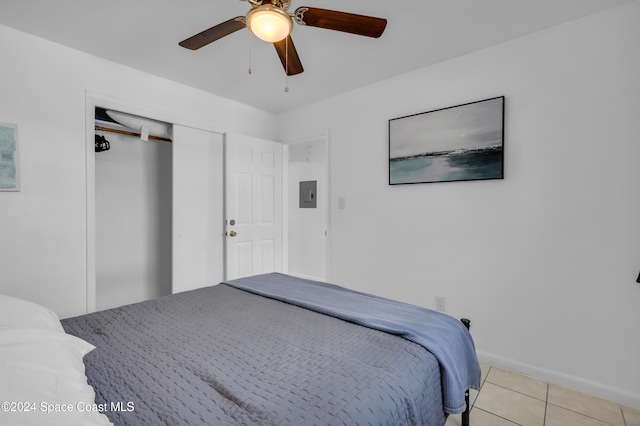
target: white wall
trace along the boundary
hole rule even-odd
[[[172,238],[172,143],[151,140],[143,142],[140,138],[98,131],[110,142],[111,150],[95,153],[96,243],[96,301],[98,310],[111,308],[171,294]]]
[[[275,133],[275,120],[272,114],[73,50],[0,25],[0,50],[2,57],[0,88],[0,122],[18,123],[20,158],[21,192],[0,193],[0,293],[25,298],[52,308],[63,317],[85,313],[86,306],[87,257],[86,248],[87,230],[86,219],[87,199],[85,123],[85,99],[87,91],[95,92],[127,104],[148,105],[191,123],[206,123],[224,130],[229,130],[273,140]]]
[[[481,359],[640,407],[640,344],[637,327],[640,322],[640,284],[634,283],[640,268],[640,166],[637,120],[640,115],[640,1],[434,66],[279,115],[279,136],[283,141],[319,128],[331,128],[332,282],[433,308],[436,296],[446,297],[448,314],[471,317],[473,333]],[[506,96],[505,179],[494,181],[388,186],[388,119],[502,95]],[[346,197],[346,210],[337,210],[337,197]]]

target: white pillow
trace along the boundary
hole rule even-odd
[[[95,394],[93,388],[88,384],[84,371],[83,357],[95,347],[76,337],[53,330],[37,329],[6,329],[0,331],[0,401],[3,405],[0,409],[0,424],[23,425],[111,425],[105,415],[95,410]]]
[[[29,328],[55,330],[55,331],[64,332],[61,324],[59,318],[56,313],[49,309],[32,302],[4,295],[0,295],[0,330],[14,328]]]

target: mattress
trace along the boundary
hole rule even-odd
[[[88,382],[95,389],[97,405],[115,425],[366,425],[443,425],[445,421],[443,407],[440,366],[433,354],[421,346],[404,338],[222,284],[157,299],[63,320],[65,332],[79,337],[97,347],[84,358]]]

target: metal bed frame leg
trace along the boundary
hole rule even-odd
[[[469,426],[469,392],[468,389],[465,393],[465,398],[466,408],[464,412],[462,414],[462,426]]]
[[[465,410],[462,414],[462,426],[469,426],[469,414],[470,410],[469,395],[469,390],[465,390],[465,402],[466,406]],[[462,318],[461,321],[466,327],[468,329],[470,329],[470,320],[466,318]]]

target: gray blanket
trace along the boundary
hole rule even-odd
[[[445,412],[456,415],[466,409],[465,392],[469,389],[480,390],[481,370],[475,351],[475,346],[467,328],[458,320],[448,315],[421,307],[396,301],[322,282],[308,280],[277,273],[271,273],[242,278],[224,283],[234,287],[279,300],[372,328],[401,336],[424,347],[436,356],[442,368],[442,381],[444,408]]]
[[[443,425],[445,420],[442,401],[440,368],[434,356],[419,345],[394,335],[375,330],[220,284],[215,286],[169,296],[150,301],[63,320],[64,330],[95,345],[96,349],[84,357],[88,381],[96,391],[96,402],[115,425],[361,425]]]

